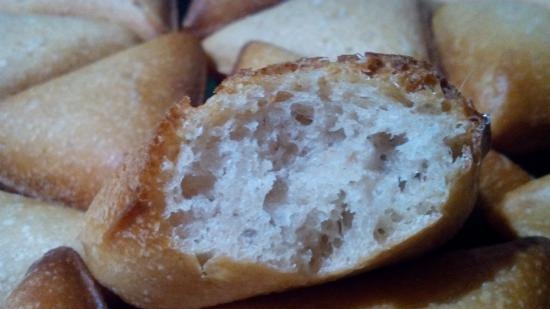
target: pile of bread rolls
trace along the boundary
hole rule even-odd
[[[146,309],[251,308],[503,308],[550,309],[550,2],[543,0],[238,0],[152,0],[0,1],[0,211],[0,308],[142,308]]]

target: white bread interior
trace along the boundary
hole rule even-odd
[[[324,273],[340,271],[383,249],[389,244],[396,244],[417,233],[439,219],[454,179],[472,164],[472,153],[466,148],[457,156],[447,141],[459,138],[472,128],[467,119],[458,119],[455,110],[444,111],[443,101],[421,101],[413,97],[394,98],[391,91],[381,91],[378,81],[351,83],[340,75],[330,76],[321,71],[306,71],[293,74],[272,84],[272,88],[259,84],[243,85],[237,93],[217,96],[207,102],[210,108],[223,109],[224,114],[212,119],[212,113],[199,111],[190,119],[182,123],[182,144],[179,157],[174,167],[174,176],[165,188],[167,208],[165,212],[166,219],[177,222],[172,236],[176,246],[184,252],[194,252],[204,264],[210,259],[222,256],[268,264],[282,271],[308,271]],[[274,96],[274,102],[269,104],[264,98]]]

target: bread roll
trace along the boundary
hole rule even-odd
[[[4,32],[0,39],[0,98],[14,94],[29,87],[65,73],[137,43],[138,39],[132,32],[119,26],[103,22],[71,17],[46,16],[34,15],[17,15],[0,13],[0,28]]]
[[[28,271],[24,279],[14,291],[9,295],[3,308],[8,309],[20,309],[24,308],[43,309],[106,309],[107,306],[99,289],[77,252],[70,248],[66,247],[59,247],[48,252],[39,260],[32,265]]]
[[[502,202],[502,215],[506,218],[511,229],[518,236],[542,236],[550,238],[550,175],[531,181],[507,193]]]
[[[231,0],[193,0],[189,7],[183,22],[183,26],[197,36],[202,38],[210,34],[229,23],[235,20],[256,12],[279,3],[282,0],[241,0],[237,1]]]
[[[51,249],[60,246],[70,246],[80,250],[79,243],[76,239],[77,234],[81,227],[83,214],[76,210],[52,204],[48,204],[13,194],[0,192],[0,305],[4,302],[10,291],[15,288],[24,275],[29,266],[46,252]]]
[[[526,153],[550,148],[550,82],[550,36],[547,31],[550,27],[550,10],[525,2],[505,0],[499,1],[488,0],[482,1],[453,3],[445,5],[437,10],[433,19],[433,30],[444,68],[451,82],[458,86],[464,95],[471,98],[478,109],[482,112],[491,114],[493,147],[505,153]]]
[[[250,41],[261,41],[273,44],[297,54],[309,57],[325,56],[330,57],[352,53],[362,53],[366,51],[407,55],[426,60],[426,53],[416,1],[404,0],[323,0],[292,0],[281,4],[235,22],[206,38],[203,42],[203,46],[215,63],[218,70],[224,74],[230,73],[234,66],[241,48]]]
[[[318,283],[368,269],[421,252],[442,242],[455,232],[470,212],[476,195],[476,181],[487,127],[483,118],[452,88],[424,63],[402,56],[367,54],[363,56],[342,56],[335,62],[319,58],[272,66],[256,71],[245,71],[224,81],[213,96],[200,108],[185,107],[185,101],[173,107],[149,147],[135,154],[118,175],[107,183],[93,201],[82,234],[85,261],[96,278],[127,301],[141,308],[198,308],[298,286]]]
[[[46,199],[60,201],[85,210],[105,180],[121,163],[125,155],[143,142],[164,115],[170,105],[187,94],[199,102],[203,94],[206,70],[205,58],[198,42],[189,34],[182,33],[167,35],[120,53],[43,84],[39,85],[0,102],[0,182],[21,192]]]
[[[479,196],[477,206],[479,207],[489,223],[496,231],[506,236],[511,236],[512,232],[509,226],[508,219],[503,212],[502,205],[502,201],[507,193],[533,179],[528,173],[505,156],[497,151],[492,150],[484,157],[481,167]]]
[[[248,43],[243,47],[233,70],[235,72],[241,69],[251,69],[256,70],[265,67],[269,65],[298,60],[300,56],[283,49],[271,44],[257,41],[253,41]]]
[[[32,13],[37,14],[66,15],[80,16],[97,19],[101,19],[120,24],[140,35],[144,39],[150,39],[160,34],[169,30],[168,25],[169,20],[170,2],[166,0],[27,0],[23,1],[19,0],[0,0],[0,11],[24,14]]]
[[[528,238],[500,245],[450,253],[417,261],[334,283],[272,296],[262,297],[213,308],[218,309],[302,309],[306,308],[327,309],[478,309],[498,308],[503,309],[541,309],[550,308],[550,240],[543,238]]]
[[[494,207],[500,203],[504,197],[506,193],[532,180],[532,177],[524,170],[505,156],[497,151],[490,150],[483,160],[481,167],[480,180],[480,198],[487,207]]]

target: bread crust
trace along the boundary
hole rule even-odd
[[[30,265],[48,251],[59,246],[69,246],[80,251],[80,244],[76,238],[83,223],[84,214],[80,211],[54,204],[50,204],[16,195],[0,191],[0,249],[0,304],[2,304],[11,291],[18,285]]]
[[[24,90],[30,87],[61,75],[138,43],[139,39],[133,32],[123,27],[106,22],[73,17],[7,14],[0,12],[0,28],[5,31],[0,48],[0,61],[2,65],[2,71],[0,75],[0,99]],[[32,58],[28,57],[32,52]]]
[[[196,256],[182,252],[171,246],[170,222],[161,217],[165,207],[163,184],[171,177],[170,172],[162,169],[162,164],[166,159],[174,161],[178,154],[180,141],[177,130],[182,120],[191,117],[196,112],[206,113],[214,119],[225,111],[212,108],[207,104],[196,111],[189,107],[189,100],[185,100],[174,106],[160,126],[152,142],[133,157],[117,175],[99,193],[88,212],[81,238],[84,245],[84,257],[92,272],[99,281],[130,303],[145,308],[197,308],[231,301],[269,292],[336,279],[352,272],[360,272],[423,251],[445,240],[455,232],[469,213],[475,199],[477,172],[485,145],[488,126],[483,117],[474,110],[469,102],[435,73],[427,64],[408,57],[367,53],[363,56],[342,56],[335,62],[320,58],[302,60],[298,62],[275,65],[255,71],[243,70],[223,82],[216,91],[218,95],[234,93],[247,84],[267,85],[270,79],[284,78],[287,73],[302,70],[349,70],[361,78],[386,79],[394,76],[399,81],[401,89],[412,92],[424,89],[442,89],[437,91],[459,110],[460,114],[476,124],[467,139],[473,155],[472,163],[459,176],[443,209],[442,219],[405,242],[399,244],[344,271],[321,276],[297,272],[282,272],[264,265],[224,258],[214,259],[201,266]]]
[[[508,192],[503,199],[500,210],[502,218],[505,218],[505,223],[514,236],[520,237],[533,236],[540,236],[550,238],[550,174],[549,175],[530,181]]]
[[[490,114],[492,123],[493,147],[498,150],[507,154],[522,154],[550,149],[550,83],[550,69],[550,38],[547,34],[547,30],[550,26],[550,11],[531,3],[516,1],[478,1],[466,3],[462,1],[444,5],[436,11],[433,21],[433,29],[442,64],[450,81],[458,86],[466,96],[471,98],[479,111]]]
[[[237,1],[227,0],[193,0],[190,5],[183,21],[183,27],[191,32],[199,38],[203,38],[230,23],[240,18],[277,4],[282,0],[241,0]]]
[[[293,309],[311,308],[326,309],[350,309],[354,308],[369,309],[407,309],[411,308],[482,309],[498,307],[504,309],[531,308],[548,308],[550,301],[548,297],[550,291],[550,240],[543,238],[526,238],[504,244],[431,256],[409,263],[402,264],[321,286],[254,298],[231,304],[213,307],[213,309],[276,309],[280,308]]]
[[[406,55],[425,60],[427,55],[422,35],[419,15],[415,1],[403,0],[378,0],[374,1],[354,0],[325,1],[295,0],[285,2],[234,22],[207,37],[203,41],[203,46],[208,55],[212,58],[218,71],[223,74],[229,74],[234,66],[241,48],[250,41],[258,40],[273,44],[304,57],[336,57],[343,54],[362,53],[366,51]]]
[[[100,290],[100,288],[95,282],[78,253],[69,247],[59,247],[48,252],[30,267],[24,279],[14,291],[10,294],[5,303],[3,308],[8,309],[33,308],[38,309],[47,309],[51,308],[64,309],[72,309],[76,308],[85,309],[108,309]]]
[[[511,229],[509,223],[508,219],[503,211],[502,203],[507,193],[534,179],[528,173],[505,156],[494,150],[490,150],[483,160],[480,172],[480,181],[479,196],[476,207],[479,207],[490,226],[497,232],[506,237],[513,237],[514,233]]]
[[[169,30],[169,2],[165,0],[119,0],[115,1],[93,0],[33,0],[29,1],[9,0],[0,0],[0,11],[10,12],[19,14],[24,13],[83,16],[88,18],[101,19],[122,25],[135,32],[143,39],[151,39]]]
[[[251,69],[253,70],[279,63],[295,61],[299,59],[300,56],[274,45],[259,41],[252,41],[243,46],[243,47],[239,54],[238,59],[233,70],[234,73],[241,69]]]
[[[119,166],[126,155],[144,142],[171,105],[182,97],[188,95],[198,102],[202,101],[206,77],[206,60],[197,40],[188,33],[177,33],[164,36],[127,50],[55,79],[27,90],[0,102],[0,182],[22,193],[48,200],[60,201],[81,209],[86,209],[104,181]]]

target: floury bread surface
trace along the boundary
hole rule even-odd
[[[145,308],[198,308],[298,286],[314,284],[373,268],[431,248],[452,235],[470,212],[476,193],[476,179],[487,129],[486,121],[460,95],[424,63],[402,56],[367,54],[363,56],[342,56],[335,62],[319,58],[272,66],[256,71],[244,71],[226,80],[204,106],[191,108],[187,99],[173,107],[151,143],[134,157],[99,193],[88,212],[83,233],[84,257],[94,276],[104,285],[134,305]]]

